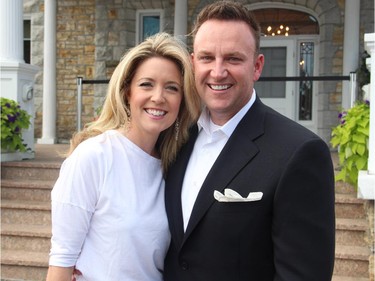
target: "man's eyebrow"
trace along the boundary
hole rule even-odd
[[[240,52],[230,52],[224,55],[228,56],[242,56],[244,55]]]
[[[242,56],[245,55],[241,52],[237,51],[231,51],[223,54],[225,55],[223,56]],[[197,52],[196,53],[196,54],[203,55],[211,55],[212,53],[212,52],[205,50],[201,50]]]
[[[201,50],[197,52],[196,53],[196,54],[201,55],[209,55],[212,53],[210,52],[205,50]]]

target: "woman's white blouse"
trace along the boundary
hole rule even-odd
[[[164,260],[170,241],[170,236],[164,202],[164,181],[162,175],[161,161],[149,155],[118,132],[112,130],[82,142],[68,158],[63,162],[58,179],[52,191],[52,243],[49,265],[66,267],[74,266],[83,273],[77,280],[97,280],[104,281],[125,280],[129,281],[162,280],[162,275]]]

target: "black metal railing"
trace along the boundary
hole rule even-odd
[[[350,81],[350,75],[348,76],[301,76],[281,77],[260,77],[258,81],[343,81],[347,80]]]
[[[350,75],[344,76],[300,76],[278,77],[260,77],[258,81],[318,81],[350,81],[350,105],[352,106],[355,101],[357,88],[356,77],[356,73],[351,71]],[[82,126],[82,84],[108,84],[110,79],[101,79],[97,80],[83,79],[83,77],[77,77],[77,121],[77,131],[81,130]]]

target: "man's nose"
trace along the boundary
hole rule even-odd
[[[215,78],[217,80],[219,80],[226,77],[228,73],[227,69],[225,65],[222,60],[217,60],[214,65],[211,71],[211,76]]]

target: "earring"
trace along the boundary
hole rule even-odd
[[[179,137],[180,123],[178,119],[175,121],[174,129],[175,133],[175,141],[177,142]]]
[[[130,109],[126,106],[125,105],[124,109],[126,113],[126,120],[122,126],[125,128],[125,133],[127,134],[129,132],[131,125],[131,114]]]
[[[130,110],[126,105],[125,108],[124,108],[126,112],[127,118],[127,122],[130,123],[131,119],[131,114]]]

